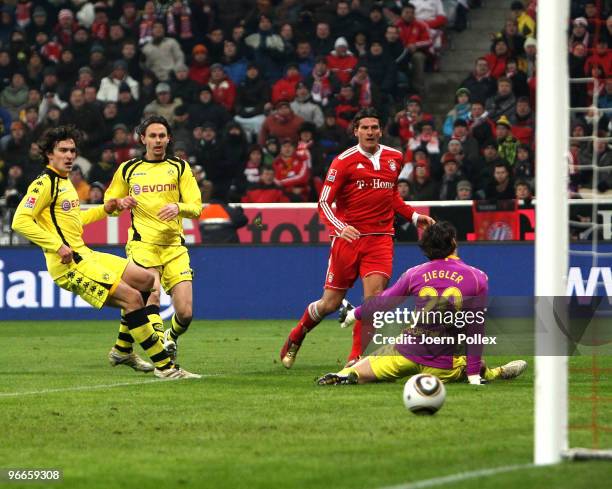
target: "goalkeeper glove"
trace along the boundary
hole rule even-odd
[[[486,380],[481,378],[479,374],[474,374],[476,375],[469,375],[468,378],[468,382],[473,385],[483,385],[488,383]]]

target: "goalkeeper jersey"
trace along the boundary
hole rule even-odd
[[[53,279],[63,276],[70,268],[72,264],[62,264],[61,259],[56,252],[64,244],[72,249],[74,253],[74,261],[78,262],[93,252],[84,243],[82,237],[83,225],[103,219],[107,216],[103,206],[96,206],[85,211],[81,211],[78,194],[71,181],[58,173],[49,165],[30,185],[26,194],[18,206],[12,224],[13,229],[43,249],[49,273]]]
[[[112,181],[105,194],[105,200],[113,198],[121,198],[131,195],[137,200],[138,204],[131,212],[132,224],[129,230],[129,239],[157,245],[180,245],[184,243],[182,217],[198,218],[202,210],[201,193],[188,163],[178,157],[169,157],[162,161],[153,161],[137,158],[122,163],[116,171]],[[162,221],[157,217],[160,210],[169,203],[178,203],[179,214],[174,220]]]

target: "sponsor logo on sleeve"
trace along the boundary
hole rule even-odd
[[[327,180],[327,181],[332,182],[334,182],[336,178],[337,172],[337,170],[335,169],[330,169],[328,173]]]
[[[37,198],[33,196],[29,196],[31,197],[28,197],[24,205],[24,207],[29,208],[34,208]]]

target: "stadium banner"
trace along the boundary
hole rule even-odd
[[[329,250],[328,246],[239,246],[196,246],[190,248],[191,265],[194,270],[194,318],[201,319],[295,319],[301,315],[306,304],[321,295]],[[71,293],[57,288],[46,270],[44,256],[36,246],[0,247],[0,319],[5,320],[69,320],[118,319],[118,311],[108,308],[96,311]],[[534,290],[533,277],[534,264],[533,245],[529,243],[507,244],[465,244],[460,246],[459,254],[466,262],[488,273],[490,296],[531,296]],[[591,256],[576,256],[569,272],[568,295],[596,295],[603,285],[612,296],[612,274],[610,266],[593,266]],[[395,248],[394,269],[394,281],[407,269],[423,262],[424,258],[417,245],[397,244]],[[347,296],[352,302],[361,303],[362,291],[359,280]],[[164,294],[162,298],[162,313],[165,319],[173,313],[169,297]],[[124,250],[119,247],[104,247],[99,250],[124,256]],[[600,251],[612,253],[612,245],[600,245]],[[591,247],[576,244],[578,250],[589,251]]]
[[[304,204],[242,204],[244,211],[250,223],[238,230],[239,241],[244,244],[319,244],[329,242],[329,232],[319,218],[316,203]],[[479,234],[480,225],[475,227],[475,213],[472,208],[473,201],[461,201],[435,202],[431,201],[415,203],[417,212],[428,214],[438,220],[447,220],[456,224],[459,241],[487,239],[486,230]],[[113,217],[87,225],[84,231],[84,241],[92,245],[120,245],[126,242],[130,225],[130,217],[128,213],[124,213],[117,217]],[[572,201],[570,233],[574,239],[591,240],[592,226],[593,207],[591,201]],[[532,204],[522,204],[511,215],[513,240],[533,241],[535,234],[535,210]],[[612,241],[612,203],[604,203],[597,206],[595,217],[599,230],[599,240]],[[182,219],[187,244],[201,244],[201,237],[197,219]],[[499,232],[499,226],[491,231],[494,238],[504,234]]]

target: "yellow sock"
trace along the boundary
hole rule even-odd
[[[172,338],[176,341],[177,341],[178,337],[186,332],[189,326],[189,324],[185,325],[180,323],[177,318],[175,313],[173,314],[171,322],[172,322],[171,330],[170,334]]]
[[[134,341],[129,331],[124,315],[122,313],[121,319],[118,336],[115,344],[115,348],[120,351],[124,353],[131,353],[133,350],[133,343]]]

